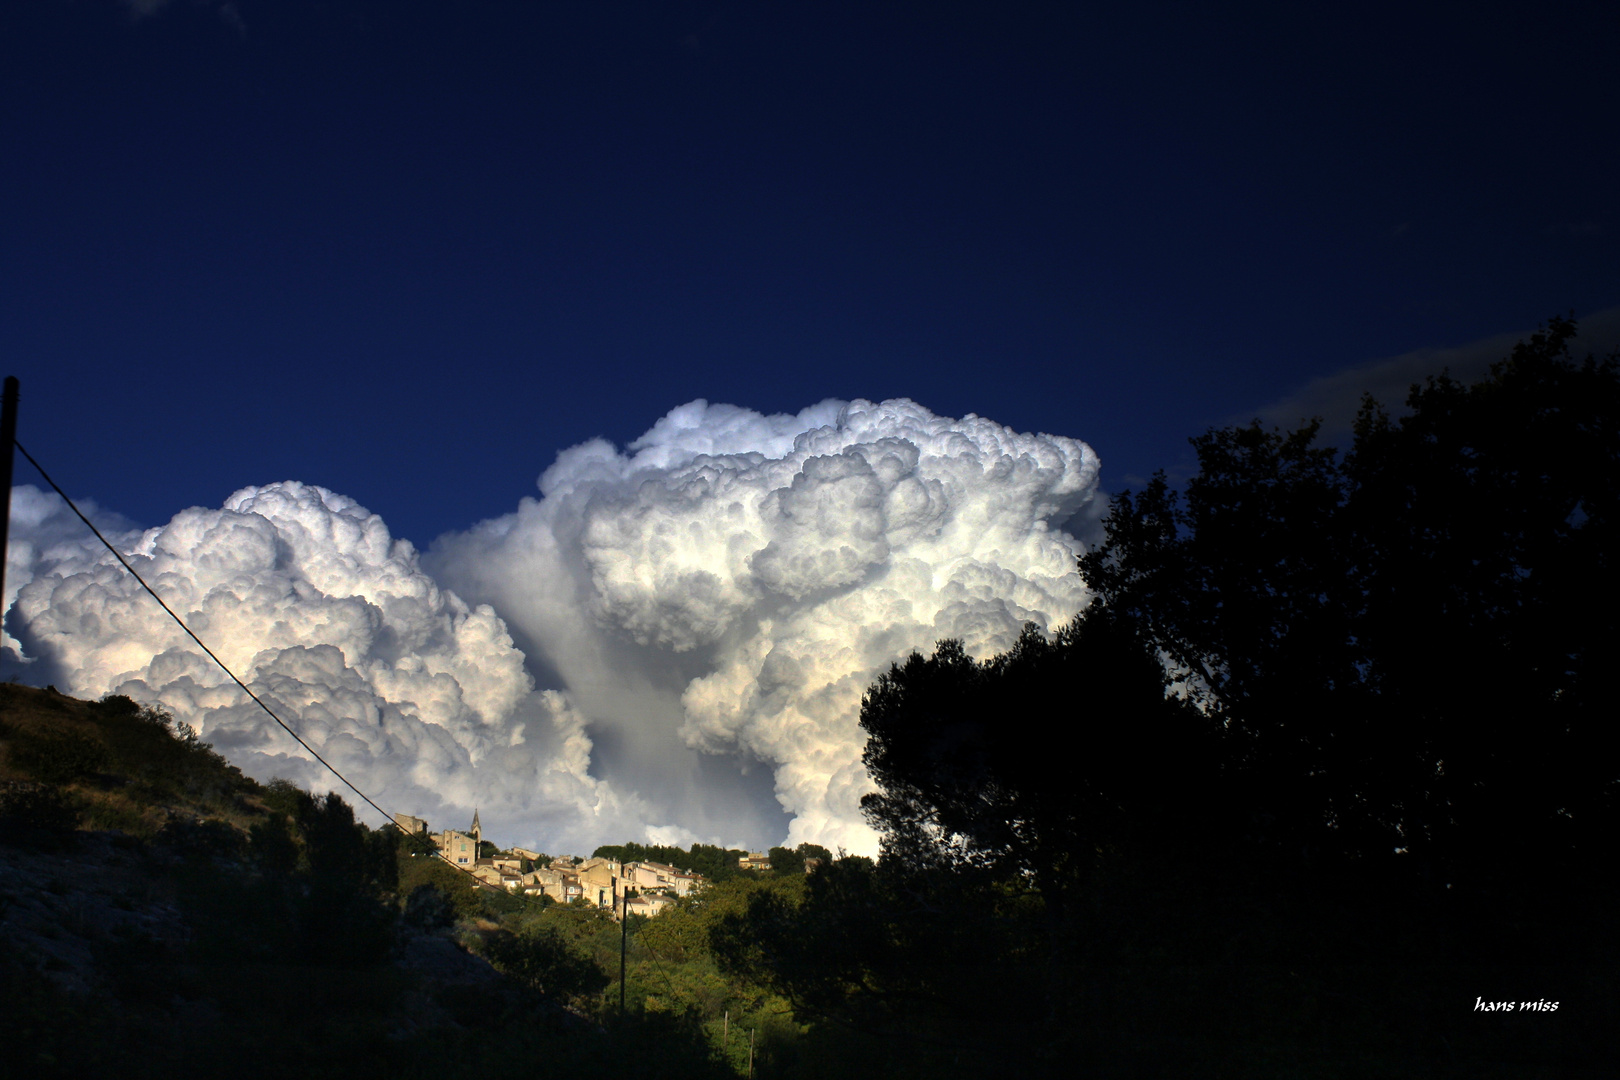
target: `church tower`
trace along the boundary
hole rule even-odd
[[[474,841],[475,845],[481,843],[481,830],[478,811],[476,807],[470,830],[470,834]]]

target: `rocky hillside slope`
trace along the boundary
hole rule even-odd
[[[395,830],[368,830],[339,796],[315,797],[281,781],[262,785],[231,766],[183,725],[123,697],[85,703],[46,689],[0,685],[0,1038],[30,1075],[83,1074],[86,1069],[116,1069],[119,1075],[344,1076],[459,1076],[509,1063],[514,1051],[544,1052],[551,1060],[585,1060],[600,1051],[601,1030],[522,982],[503,975],[467,945],[479,943],[477,918],[455,923],[446,904],[404,903],[400,877],[413,884],[446,864],[403,848]]]

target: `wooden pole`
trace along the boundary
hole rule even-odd
[[[622,900],[621,909],[621,962],[620,981],[621,985],[620,1002],[620,1014],[622,1019],[625,1013],[626,1003],[626,986],[625,982],[626,970],[628,914],[629,889],[624,887],[621,891]]]
[[[3,603],[4,585],[5,557],[9,535],[9,515],[19,390],[19,382],[15,376],[7,376],[4,381],[3,392],[0,396],[0,603]],[[4,609],[0,607],[0,620],[4,615]]]

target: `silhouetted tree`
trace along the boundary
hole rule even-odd
[[[1617,587],[1612,552],[1620,468],[1620,376],[1615,359],[1577,364],[1568,355],[1574,323],[1555,319],[1474,387],[1440,376],[1412,390],[1409,415],[1393,420],[1369,399],[1347,455],[1315,445],[1315,423],[1287,433],[1250,426],[1213,431],[1193,441],[1201,467],[1181,495],[1160,474],[1140,494],[1119,496],[1107,521],[1107,540],[1081,559],[1082,573],[1108,609],[1138,625],[1223,728],[1254,819],[1291,850],[1383,859],[1399,853],[1443,881],[1521,876],[1528,862],[1597,865],[1596,855],[1614,841],[1618,766],[1600,706],[1615,666]]]
[[[1165,672],[1132,623],[1096,607],[1049,639],[1031,624],[1008,653],[977,663],[954,641],[943,641],[929,660],[916,655],[882,675],[863,700],[861,723],[869,735],[864,760],[880,790],[862,800],[869,818],[881,832],[885,864],[975,872],[1032,883],[1054,915],[1061,915],[1069,890],[1087,877],[1097,853],[1143,834],[1179,830],[1209,814],[1208,797],[1215,780],[1214,733],[1207,719],[1181,698],[1167,693]]]
[[[1280,432],[1251,423],[1194,438],[1200,469],[1179,492],[1163,476],[1114,500],[1103,543],[1080,561],[1097,601],[1051,640],[1031,626],[1007,654],[977,662],[955,641],[890,668],[863,699],[867,766],[879,789],[862,803],[883,841],[877,865],[845,859],[805,879],[801,896],[762,892],[712,930],[714,951],[728,967],[769,983],[803,1016],[850,1034],[885,1073],[1205,1075],[1241,1061],[1414,1062],[1407,1075],[1469,1074],[1535,1053],[1458,1019],[1453,1005],[1484,978],[1519,986],[1524,963],[1561,993],[1613,1000],[1594,973],[1613,968],[1612,881],[1620,766],[1605,704],[1617,653],[1615,543],[1620,477],[1620,361],[1571,360],[1572,323],[1556,319],[1473,387],[1440,376],[1415,389],[1400,420],[1367,401],[1346,454],[1317,445],[1317,424]],[[1571,1019],[1562,1060],[1593,1076],[1597,1030]]]
[[[776,846],[770,847],[767,852],[774,873],[778,875],[801,874],[806,872],[806,859],[816,858],[826,862],[832,858],[831,853],[823,846],[807,843],[802,843],[794,848]]]

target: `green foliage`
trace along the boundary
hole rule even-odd
[[[777,879],[743,876],[681,900],[654,920],[631,916],[625,997],[630,1011],[619,1014],[620,987],[618,978],[622,928],[609,911],[580,901],[570,905],[526,903],[516,910],[462,928],[462,939],[506,972],[553,998],[560,996],[607,1028],[616,1045],[621,1038],[633,1043],[654,1037],[672,1041],[660,1047],[660,1059],[672,1075],[730,1075],[747,1069],[749,1031],[756,1032],[756,1075],[771,1075],[771,1060],[792,1060],[803,1030],[785,1000],[762,986],[721,970],[708,946],[712,928],[728,915],[746,910],[749,898],[766,891],[801,894],[806,878]]]
[[[817,858],[824,863],[831,861],[832,855],[824,846],[808,843],[801,843],[796,848],[772,847],[767,852],[774,873],[778,875],[801,874],[806,872],[806,859]]]
[[[288,779],[278,777],[271,780],[261,793],[260,798],[264,806],[273,814],[281,815],[293,822],[301,822],[314,811],[314,797]]]
[[[577,900],[569,904],[531,905],[524,910],[520,923],[532,919],[556,932],[569,946],[590,959],[605,971],[617,971],[620,943],[619,924],[609,910],[583,900]]]
[[[535,921],[522,925],[516,932],[502,928],[486,931],[480,937],[478,948],[498,969],[556,1000],[578,1005],[599,994],[610,982],[609,978],[591,957],[564,936],[554,924]]]
[[[716,927],[728,917],[746,910],[752,896],[777,893],[794,898],[802,893],[805,877],[780,878],[740,875],[681,899],[654,919],[631,918],[627,997],[635,1014],[661,1016],[689,1037],[698,1037],[737,1072],[746,1070],[748,1031],[757,1032],[757,1074],[766,1075],[768,1056],[774,1053],[791,1055],[802,1030],[786,1000],[763,985],[720,968],[710,944]],[[566,926],[562,932],[589,946],[598,963],[613,979],[601,996],[599,1008],[610,1018],[617,1008],[619,927],[601,912],[575,905],[550,909],[544,916]]]
[[[393,829],[375,832],[354,821],[352,809],[336,794],[285,800],[299,811],[297,819],[274,813],[245,833],[222,821],[173,819],[155,840],[197,864],[183,874],[189,904],[207,931],[199,936],[199,946],[218,963],[291,961],[318,967],[380,964],[392,947],[396,910],[393,895],[398,883]]]
[[[101,742],[108,748],[109,758],[104,768],[134,782],[142,798],[152,801],[179,801],[195,807],[219,810],[234,805],[237,794],[258,788],[185,725],[176,725],[171,715],[160,707],[140,706],[126,697],[112,696],[89,705],[89,717]]]
[[[300,824],[304,842],[304,860],[308,867],[305,909],[301,912],[306,953],[313,962],[379,962],[390,950],[395,909],[385,902],[398,885],[395,857],[396,830],[389,828],[374,832],[355,822],[352,809],[334,792],[322,798],[316,799]]]
[[[86,779],[105,769],[111,757],[104,743],[93,734],[69,728],[52,731],[37,731],[13,737],[9,761],[11,765],[45,784],[62,786]]]
[[[44,929],[48,940],[77,939],[96,956],[88,993],[66,993],[10,949],[0,951],[0,1029],[20,1063],[37,1075],[175,1076],[227,1070],[239,1076],[472,1076],[536,1059],[564,1072],[597,1069],[610,1055],[631,1054],[671,1076],[728,1076],[698,1017],[650,999],[649,953],[632,952],[631,1011],[621,1018],[607,971],[617,955],[620,928],[605,912],[549,904],[482,887],[394,829],[367,830],[337,795],[314,796],[281,779],[261,787],[230,769],[190,732],[122,697],[87,704],[27,688],[0,687],[6,723],[0,730],[0,822],[18,828],[9,841],[37,845],[24,858],[61,858],[45,839],[67,839],[84,805],[103,819],[123,814],[150,840],[122,837],[112,847],[123,854],[151,849],[159,856],[85,867],[96,891],[132,889],[114,908],[129,913],[157,904],[155,926],[180,924],[184,931],[147,935],[146,915],[104,934],[83,920],[86,892],[53,871],[49,902],[63,907],[63,925]],[[106,763],[63,786],[41,783],[15,765],[16,748],[37,734],[63,731],[106,746]],[[440,934],[460,916],[460,938],[492,957],[511,977],[468,981],[455,963],[428,948],[426,968],[395,965],[396,945],[454,947]],[[100,838],[72,850],[106,858],[107,842]],[[396,935],[402,907],[412,933]]]
[[[1040,987],[1050,982],[1043,907],[1023,889],[985,888],[983,881],[931,869],[920,873],[894,863],[880,868],[865,858],[845,857],[828,863],[809,876],[788,879],[796,888],[761,888],[716,918],[710,928],[711,945],[723,971],[741,983],[766,986],[798,1020],[798,1033],[786,1042],[773,1032],[768,1058],[772,1075],[824,1076],[842,1068],[900,1076],[999,1075],[1010,1068],[1040,1074],[1046,1011],[1035,1006],[1030,994],[986,994],[986,986]],[[1007,1046],[1021,1047],[1014,1059],[1004,1053]]]
[[[755,897],[767,895],[782,897],[786,903],[796,904],[803,894],[804,878],[772,878],[756,875],[740,875],[722,883],[710,884],[694,894],[680,898],[642,929],[641,938],[660,956],[680,963],[700,958],[711,952],[711,939],[715,929],[729,917],[746,911]]]
[[[432,887],[447,898],[456,919],[472,919],[484,913],[485,909],[481,894],[484,890],[465,872],[451,865],[435,855],[401,852],[397,859],[396,870],[399,893],[409,898],[421,889]]]
[[[446,929],[455,924],[456,910],[450,894],[436,884],[425,883],[415,887],[407,897],[402,917],[407,924],[422,930],[431,931]]]
[[[188,731],[174,727],[168,714],[118,696],[90,703],[18,686],[0,687],[0,706],[7,718],[0,731],[5,753],[0,759],[0,779],[40,783],[64,790],[64,798],[75,805],[80,824],[92,828],[118,828],[140,835],[153,835],[174,812],[183,817],[239,817],[252,811],[243,801],[258,788]]]

